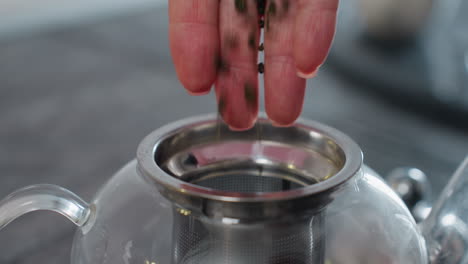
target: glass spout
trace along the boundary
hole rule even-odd
[[[83,226],[90,217],[92,211],[90,206],[84,201],[76,195],[66,189],[52,185],[34,185],[19,190],[11,194],[0,202],[0,230],[12,221],[21,216],[27,213],[40,210],[54,211],[66,217],[71,221],[78,226]]]
[[[456,171],[443,191],[439,199],[435,204],[430,214],[421,226],[427,245],[429,257],[429,263],[434,264],[442,264],[468,263],[468,155]]]

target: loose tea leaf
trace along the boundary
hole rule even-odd
[[[242,14],[246,13],[247,11],[247,0],[235,0],[235,7],[237,11],[238,12]]]
[[[259,16],[263,16],[265,13],[266,4],[266,0],[256,0],[257,2],[257,8]]]
[[[289,0],[282,0],[282,6],[284,13],[288,13],[290,7],[290,3]]]
[[[271,2],[268,8],[268,16],[275,16],[277,12],[277,7],[275,1],[271,1]]]
[[[227,62],[220,56],[216,56],[215,59],[214,63],[217,71],[219,73],[225,73],[229,71],[229,66]]]
[[[197,158],[191,153],[190,153],[183,162],[186,165],[193,166],[197,166],[198,162]]]
[[[224,97],[220,97],[220,98],[218,102],[218,113],[221,115],[225,112],[226,108],[226,103]]]
[[[257,96],[255,90],[255,88],[251,83],[247,82],[244,86],[244,96],[246,101],[249,106],[255,106],[257,100]]]
[[[230,49],[236,49],[239,45],[239,38],[237,34],[233,33],[229,33],[225,35],[225,45]]]
[[[270,20],[276,15],[277,11],[277,7],[275,1],[272,0],[269,5],[268,8],[266,22],[266,31],[269,31],[270,27]]]
[[[250,49],[255,50],[256,48],[256,43],[255,32],[251,32],[249,35],[248,40],[248,45]]]

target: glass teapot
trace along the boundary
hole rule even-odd
[[[397,174],[391,181],[394,191],[372,170],[364,165],[361,150],[350,138],[338,131],[319,123],[302,120],[292,127],[282,128],[272,126],[266,119],[260,119],[252,130],[240,132],[231,131],[212,114],[179,121],[158,129],[145,138],[138,147],[136,159],[128,163],[104,185],[89,204],[67,190],[51,185],[36,185],[19,190],[0,202],[0,229],[19,216],[35,210],[48,210],[60,213],[79,226],[75,236],[71,259],[71,264],[96,264],[100,263],[125,264],[285,264],[361,264],[365,263],[396,264],[442,263],[447,264],[466,263],[468,204],[468,158],[456,173],[433,208],[422,201],[415,204],[414,209],[424,216],[431,212],[423,224],[419,226],[397,192],[413,202],[422,187],[420,174]]]

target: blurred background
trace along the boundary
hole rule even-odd
[[[66,187],[88,200],[107,179],[126,162],[133,158],[139,141],[151,131],[166,123],[191,115],[216,111],[213,96],[190,97],[178,83],[170,58],[167,35],[167,0],[40,0],[0,0],[0,198],[22,186],[39,183],[51,183]],[[410,165],[426,172],[437,195],[468,151],[468,16],[468,0],[342,0],[336,38],[330,57],[317,78],[310,81],[302,118],[317,120],[341,130],[356,140],[363,150],[365,162],[384,176],[397,167]],[[62,217],[49,213],[33,213],[18,220],[0,232],[0,263],[68,263],[74,226]]]

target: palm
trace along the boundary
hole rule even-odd
[[[169,0],[170,24],[170,38],[172,55],[179,78],[186,89],[193,94],[204,94],[210,91],[212,85],[215,84],[220,111],[225,121],[234,129],[248,129],[254,124],[258,111],[258,70],[257,61],[260,31],[259,22],[262,18],[257,5],[263,0]],[[306,77],[311,77],[326,57],[334,34],[338,0],[266,0],[264,22],[265,72],[264,76],[266,112],[270,119],[278,125],[288,125],[295,121],[301,112],[305,90]]]

